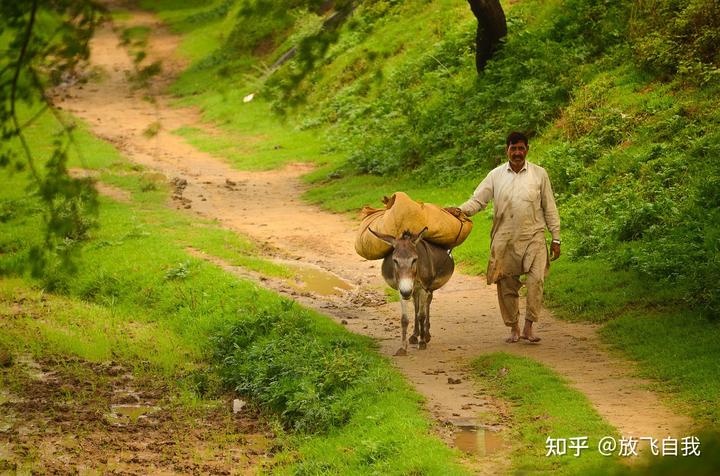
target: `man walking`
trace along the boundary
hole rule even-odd
[[[492,170],[478,186],[470,199],[457,208],[447,208],[454,213],[460,211],[470,216],[486,208],[490,200],[494,201],[493,224],[491,234],[491,251],[487,272],[488,284],[497,283],[499,306],[504,323],[512,330],[506,341],[510,343],[516,342],[521,338],[533,342],[539,342],[540,338],[534,335],[532,326],[538,319],[542,304],[545,277],[549,268],[548,252],[544,232],[546,227],[552,235],[551,251],[553,260],[560,256],[560,220],[547,172],[541,167],[526,161],[529,146],[527,136],[518,132],[513,132],[507,138],[506,142],[508,162]],[[519,291],[522,285],[519,277],[526,274],[527,302],[524,327],[521,334],[519,324]]]

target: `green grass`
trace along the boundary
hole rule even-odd
[[[147,362],[151,368],[162,375],[172,375],[192,361],[192,356],[197,357],[192,345],[175,333],[168,333],[165,325],[152,322],[140,322],[110,305],[96,304],[46,292],[19,278],[5,278],[0,280],[0,314],[6,317],[0,325],[0,347],[8,350],[15,354],[29,353],[36,357],[52,357],[74,356],[90,362],[116,360],[126,363],[134,363],[140,368],[140,362]],[[17,315],[17,303],[21,303],[22,312]]]
[[[465,474],[465,470],[451,462],[458,454],[430,435],[430,425],[419,411],[422,401],[375,350],[377,345],[369,338],[348,333],[344,328],[317,314],[303,309],[291,302],[281,302],[273,308],[258,308],[256,315],[228,328],[219,338],[218,352],[222,357],[221,374],[224,380],[243,392],[250,392],[263,407],[275,410],[284,426],[298,430],[322,432],[320,437],[308,438],[306,434],[288,437],[291,444],[275,458],[274,472],[281,474]]]
[[[113,9],[110,13],[110,17],[113,21],[118,22],[126,21],[130,19],[132,15],[129,11],[125,10],[117,9]]]
[[[682,290],[665,282],[651,282],[634,271],[612,269],[608,263],[595,258],[573,259],[565,256],[551,264],[551,271],[546,281],[545,291],[546,303],[553,311],[556,316],[569,321],[577,322],[581,321],[599,323],[607,322],[625,314],[640,310],[655,312],[658,308],[669,308],[682,303]]]
[[[674,410],[692,416],[699,427],[720,428],[720,394],[718,387],[720,372],[720,324],[702,315],[688,306],[682,289],[666,281],[650,281],[634,272],[614,269],[606,262],[595,259],[570,260],[562,258],[553,263],[545,288],[546,303],[556,316],[569,321],[601,323],[600,334],[602,340],[623,356],[637,362],[639,376],[652,379],[653,387]]]
[[[118,181],[136,196],[145,195],[137,202],[130,206],[102,198],[99,226],[84,249],[77,276],[68,276],[61,272],[48,277],[53,287],[84,302],[106,308],[104,314],[100,311],[97,322],[81,325],[82,320],[94,315],[96,307],[76,314],[74,309],[47,324],[47,335],[53,342],[75,346],[82,341],[90,349],[95,348],[105,357],[108,353],[143,357],[156,341],[156,348],[168,350],[158,355],[164,360],[158,366],[159,370],[170,375],[183,369],[185,364],[201,361],[207,351],[209,334],[227,319],[224,314],[237,296],[229,282],[213,291],[216,309],[211,311],[206,293],[224,274],[203,261],[189,257],[184,250],[189,246],[269,274],[285,274],[285,270],[260,259],[250,243],[218,227],[197,227],[191,217],[165,209],[166,190],[140,193],[141,181],[136,177],[125,175]],[[30,213],[15,217],[3,224],[6,231],[0,246],[5,252],[0,259],[0,267],[8,274],[26,259],[27,245],[38,241],[38,215]],[[137,338],[135,350],[115,348],[124,325],[137,326],[136,331],[128,333]],[[23,177],[15,175],[12,183],[22,192]],[[187,270],[185,274],[172,273],[183,265]],[[13,199],[12,195],[4,192],[3,203]],[[108,325],[109,336],[101,335]],[[25,342],[12,337],[10,342]],[[127,186],[134,179],[134,187]]]
[[[136,371],[163,381],[181,397],[180,404],[195,406],[215,397],[215,383],[221,375],[226,388],[234,388],[265,410],[267,417],[278,421],[277,432],[290,431],[277,440],[277,456],[270,462],[273,472],[288,474],[316,474],[320,472],[360,474],[467,474],[456,462],[459,455],[433,436],[419,397],[385,358],[379,356],[375,344],[369,339],[350,334],[342,326],[186,253],[189,246],[233,262],[268,273],[269,269],[250,242],[215,225],[166,208],[169,190],[156,176],[126,162],[114,149],[92,137],[83,126],[76,133],[76,140],[83,151],[83,165],[97,170],[101,180],[131,192],[132,203],[121,203],[101,196],[99,226],[90,233],[73,275],[58,269],[44,279],[32,280],[23,271],[29,246],[36,242],[41,209],[35,197],[26,195],[27,174],[0,170],[5,187],[0,190],[3,232],[0,236],[0,313],[11,318],[0,321],[0,350],[58,359],[79,358],[90,361],[116,360]],[[56,125],[45,115],[27,136],[40,165],[46,158]],[[80,158],[72,156],[72,166],[80,165]]]
[[[377,97],[386,84],[385,79],[393,76],[402,65],[417,58],[420,52],[442,40],[450,28],[458,25],[476,23],[468,6],[449,0],[443,0],[424,4],[414,1],[404,2],[395,9],[388,9],[387,14],[378,18],[372,27],[370,35],[348,34],[340,39],[338,43],[331,48],[332,61],[327,61],[322,70],[312,75],[312,81],[304,85],[309,95],[307,103],[314,104],[322,103],[337,95],[341,96],[357,89],[359,84],[364,91],[363,97],[368,98]],[[435,61],[442,62],[446,58],[439,58]],[[311,112],[313,108],[308,108],[303,112]]]
[[[199,106],[203,112],[203,118],[219,127],[212,133],[196,128],[188,127],[174,131],[200,149],[227,160],[238,169],[253,170],[264,170],[278,168],[289,163],[313,163],[321,166],[337,162],[339,155],[328,150],[325,144],[317,139],[316,131],[300,130],[292,124],[284,123],[272,114],[267,103],[256,100],[245,104],[238,99],[253,91],[229,90],[226,95],[205,95],[182,100],[178,104]]]
[[[151,31],[150,27],[144,26],[134,26],[123,29],[121,35],[122,44],[130,48],[146,48]]]
[[[509,438],[514,450],[511,457],[514,474],[544,474],[641,475],[711,475],[717,473],[719,437],[716,430],[700,431],[690,434],[699,437],[701,457],[653,456],[648,452],[632,465],[621,457],[602,457],[597,449],[598,440],[607,435],[617,439],[620,435],[599,416],[585,396],[569,387],[566,381],[544,366],[530,359],[502,353],[484,355],[473,362],[475,377],[489,393],[509,402],[512,421]],[[569,447],[567,456],[547,456],[546,438],[569,438],[587,435],[589,448],[583,450],[577,458]],[[713,360],[689,356],[683,365],[687,374],[697,376],[705,369],[718,368]],[[703,383],[685,381],[680,385],[702,386],[707,395],[717,395],[717,381],[700,377]],[[671,330],[671,326],[662,326],[668,334],[668,346],[675,356],[677,349],[670,340],[678,333]],[[707,421],[707,415],[697,415],[703,421]],[[699,405],[707,409],[707,401]],[[695,399],[692,404],[700,404],[699,399]],[[653,377],[661,377],[661,370]],[[652,353],[647,349],[646,358]],[[679,440],[686,435],[677,435]],[[679,325],[681,321],[677,319],[675,324]]]
[[[666,282],[648,283],[647,278],[637,272],[613,268],[609,263],[597,258],[572,260],[572,250],[577,247],[570,234],[565,233],[565,255],[552,265],[546,288],[546,303],[558,317],[573,321],[612,322],[614,333],[604,332],[604,339],[622,350],[627,356],[640,361],[643,374],[656,377],[661,383],[657,386],[669,394],[680,388],[673,381],[685,381],[688,394],[714,394],[707,391],[707,384],[720,374],[713,366],[704,373],[706,380],[684,378],[684,370],[662,356],[660,366],[639,357],[645,350],[662,344],[663,340],[648,339],[641,326],[633,325],[638,320],[627,316],[643,316],[642,323],[659,312],[671,316],[674,308],[683,303],[683,290]],[[355,175],[347,166],[338,170],[335,159],[305,177],[311,187],[304,195],[304,199],[333,211],[355,215],[364,204],[380,208],[382,196],[403,190],[416,199],[441,205],[458,205],[468,198],[483,174],[445,184],[429,184],[418,181],[411,173],[404,177]],[[492,211],[488,210],[473,217],[474,229],[468,240],[453,252],[463,271],[475,274],[483,273],[487,264]],[[198,147],[226,157],[241,168],[262,168],[275,167],[285,162],[273,158],[274,150],[267,151],[257,160],[251,146],[237,146],[241,141],[192,138],[192,130],[185,134]],[[276,127],[288,127],[272,124],[266,104],[252,102],[255,113],[247,121],[222,119],[231,134],[258,134],[269,144],[284,137]],[[697,407],[692,413],[716,424],[715,408],[718,402],[714,398],[692,399],[689,395],[673,399],[677,409],[686,412],[689,406],[682,402],[692,401]],[[238,100],[226,95],[229,103],[220,103],[207,92],[201,102],[207,106],[207,118],[225,118],[220,111]],[[296,156],[302,161],[314,161],[313,151],[322,150],[324,140],[323,133],[306,137],[307,155],[298,147]],[[533,155],[542,162],[552,155],[552,146],[540,140]],[[695,342],[689,334],[675,335],[677,348],[693,350]],[[637,107],[636,103],[620,96],[613,101],[628,103],[622,108],[630,115]],[[718,334],[714,325],[708,324],[706,328],[710,342],[717,340]],[[702,351],[711,359],[720,355],[720,351],[710,346]],[[570,118],[576,122],[586,120],[581,112],[575,113]],[[619,81],[626,97],[633,87]],[[617,345],[613,334],[626,336]],[[181,87],[176,92],[183,94]],[[665,368],[661,373],[657,367]]]
[[[492,394],[509,402],[512,421],[511,435],[506,438],[513,447],[511,457],[514,474],[541,474],[545,473],[574,475],[608,471],[618,465],[617,460],[601,456],[597,449],[597,443],[604,436],[618,437],[616,430],[601,418],[584,395],[570,388],[565,380],[544,366],[531,359],[502,353],[483,355],[473,362],[474,374],[483,387]],[[575,457],[572,449],[566,456],[547,456],[546,438],[569,438],[587,436],[589,449],[583,450],[579,457]]]
[[[695,418],[698,424],[716,429],[720,427],[720,362],[720,323],[707,321],[696,312],[678,310],[661,312],[645,311],[628,312],[611,321],[600,330],[604,340],[640,363],[639,372],[643,376],[652,378],[656,383],[654,387],[662,392],[665,398]]]
[[[144,0],[140,3],[143,8],[155,11],[161,20],[170,26],[174,31],[183,33],[184,39],[179,48],[179,53],[190,61],[199,61],[217,50],[221,48],[233,26],[240,7],[240,2],[236,2],[228,9],[224,6],[227,2],[220,0],[216,0],[202,4],[196,2],[180,0]]]
[[[384,294],[386,302],[400,302],[400,297],[398,291],[395,290],[389,287],[385,287],[384,290]]]

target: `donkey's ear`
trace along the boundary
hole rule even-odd
[[[379,239],[388,244],[394,248],[396,243],[396,238],[391,235],[384,234],[376,232],[370,228],[367,229],[375,236]]]
[[[414,240],[413,243],[415,246],[421,239],[422,241],[423,237],[428,230],[428,228],[427,226],[423,228]]]

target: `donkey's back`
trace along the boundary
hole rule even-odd
[[[426,291],[433,291],[438,289],[445,285],[450,279],[454,271],[454,260],[449,250],[428,241],[422,240],[418,244],[417,248],[418,254],[418,279]]]

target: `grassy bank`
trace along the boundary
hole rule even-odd
[[[55,267],[36,281],[27,276],[28,248],[42,239],[36,235],[42,211],[38,201],[27,193],[27,173],[1,170],[3,182],[11,185],[0,190],[3,232],[0,241],[0,257],[2,314],[11,317],[0,322],[0,347],[16,361],[27,353],[34,358],[91,362],[113,361],[166,386],[175,406],[200,407],[233,389],[249,399],[276,427],[278,451],[269,468],[278,473],[314,474],[318,472],[464,474],[455,462],[456,455],[431,434],[418,396],[376,351],[371,340],[351,335],[341,326],[187,254],[188,246],[266,274],[284,271],[262,260],[252,243],[209,222],[166,208],[169,186],[157,176],[127,162],[108,145],[93,138],[81,127],[75,135],[83,157],[71,156],[71,166],[89,169],[104,183],[123,191],[119,200],[101,197],[98,226],[89,230],[74,275]],[[46,160],[56,127],[46,115],[28,131],[28,139],[40,165]]]

